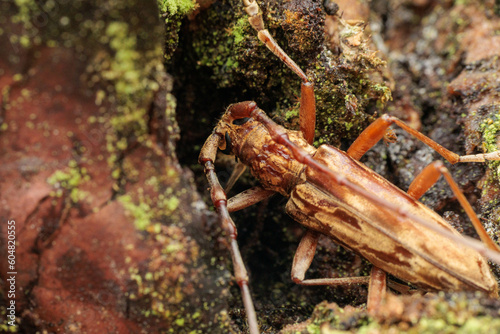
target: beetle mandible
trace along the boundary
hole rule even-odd
[[[236,279],[241,290],[251,334],[259,332],[255,311],[248,287],[248,276],[236,242],[237,232],[229,213],[257,203],[277,192],[289,198],[286,207],[287,213],[308,229],[298,247],[292,266],[292,280],[301,285],[340,285],[356,283],[369,283],[367,312],[375,313],[386,291],[386,272],[426,290],[457,291],[461,290],[482,291],[491,296],[498,296],[498,286],[489,269],[485,256],[500,264],[500,249],[489,237],[472,208],[444,165],[439,161],[429,164],[414,180],[406,193],[359,162],[360,158],[383,137],[391,124],[397,125],[435,150],[450,163],[492,160],[500,160],[500,151],[484,154],[460,156],[448,150],[395,117],[383,115],[363,131],[346,152],[324,144],[317,149],[312,146],[315,124],[315,102],[313,85],[305,74],[279,46],[265,28],[260,8],[255,0],[243,0],[243,4],[258,38],[302,80],[300,103],[300,131],[287,130],[276,124],[251,100],[230,105],[200,151],[199,163],[203,164],[210,187],[212,201],[220,216],[223,227],[228,236]],[[313,258],[320,233],[326,235],[341,245],[364,257],[373,264],[370,277],[304,279]],[[417,200],[443,175],[453,192],[471,220],[483,243],[462,236],[442,218]],[[215,173],[214,163],[218,149],[234,154],[262,184],[235,196],[228,201]]]

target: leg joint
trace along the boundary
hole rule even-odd
[[[442,161],[438,160],[432,163],[436,169],[437,169],[442,173],[448,172],[447,171],[447,169]]]
[[[383,114],[380,118],[386,122],[390,123],[390,124],[394,123],[394,122],[396,118],[392,116],[387,114]]]

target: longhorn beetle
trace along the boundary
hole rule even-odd
[[[498,287],[484,256],[500,264],[500,248],[489,237],[472,208],[444,165],[439,161],[431,163],[414,179],[406,193],[359,162],[360,158],[383,137],[391,124],[396,124],[435,150],[450,163],[500,160],[500,151],[486,154],[459,156],[392,116],[383,115],[362,132],[346,152],[324,144],[317,149],[312,146],[315,124],[315,102],[313,85],[304,73],[274,40],[264,26],[261,10],[255,0],[242,0],[250,23],[257,32],[258,38],[302,80],[300,103],[300,131],[290,131],[276,124],[252,101],[241,102],[229,106],[200,151],[199,162],[203,165],[210,187],[212,201],[220,216],[223,227],[230,239],[230,249],[234,266],[235,278],[240,288],[247,315],[250,332],[254,334],[259,332],[256,315],[248,286],[248,276],[236,242],[237,232],[229,213],[250,206],[278,192],[289,198],[286,207],[287,213],[308,229],[300,242],[292,264],[292,280],[301,285],[322,285],[369,284],[367,307],[369,313],[374,314],[386,294],[386,272],[426,290],[481,291],[491,296],[498,297]],[[364,277],[305,279],[305,274],[313,259],[320,233],[330,237],[336,242],[362,256],[373,264],[370,276]],[[472,222],[483,243],[462,236],[442,218],[417,200],[443,175]],[[215,174],[214,163],[218,149],[233,154],[248,167],[261,184],[228,199]]]

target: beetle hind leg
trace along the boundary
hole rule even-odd
[[[467,214],[480,238],[487,247],[495,251],[500,252],[500,248],[491,238],[488,234],[468,201],[454,180],[449,171],[443,164],[441,161],[435,161],[427,166],[418,174],[410,185],[408,193],[413,198],[418,200],[431,186],[435,184],[441,175],[443,176],[449,185],[457,199]]]
[[[385,272],[381,269],[375,266],[373,266],[371,270],[370,277],[368,292],[367,305],[367,309],[368,313],[372,315],[376,315],[379,309],[382,302],[385,298],[387,291],[387,276]]]
[[[500,150],[490,153],[471,155],[467,155],[461,156],[445,148],[430,138],[418,131],[412,128],[398,118],[388,115],[384,115],[375,121],[362,132],[349,148],[346,153],[353,158],[358,160],[381,139],[385,136],[386,132],[391,125],[395,124],[433,149],[449,162],[453,164],[460,162],[481,162],[493,160],[500,160]]]
[[[387,288],[387,284],[386,273],[378,267],[373,266],[371,271],[370,276],[331,278],[305,279],[305,274],[309,267],[314,257],[320,233],[310,230],[308,230],[302,238],[293,260],[292,270],[291,275],[294,282],[301,285],[310,286],[326,285],[331,286],[338,286],[356,284],[368,284],[367,312],[372,315],[376,315],[382,301],[385,297]]]
[[[305,279],[305,274],[309,267],[314,257],[320,233],[310,230],[308,230],[302,238],[295,254],[292,266],[291,276],[293,281],[298,284],[307,286],[326,285],[335,286],[339,285],[362,284],[369,284],[369,276],[353,277],[331,278]]]

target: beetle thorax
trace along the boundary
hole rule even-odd
[[[265,127],[260,123],[250,118],[242,122],[233,121],[232,123],[226,122],[223,127],[219,128],[219,133],[225,137],[226,141],[226,148],[230,145],[232,153],[243,163],[249,167],[253,176],[256,177],[264,188],[278,192],[288,197],[291,190],[299,181],[300,174],[305,166],[295,160],[289,150],[284,146],[275,142]],[[290,139],[303,148],[307,150],[310,154],[314,154],[315,148],[307,143],[300,132],[296,131],[287,131]]]

